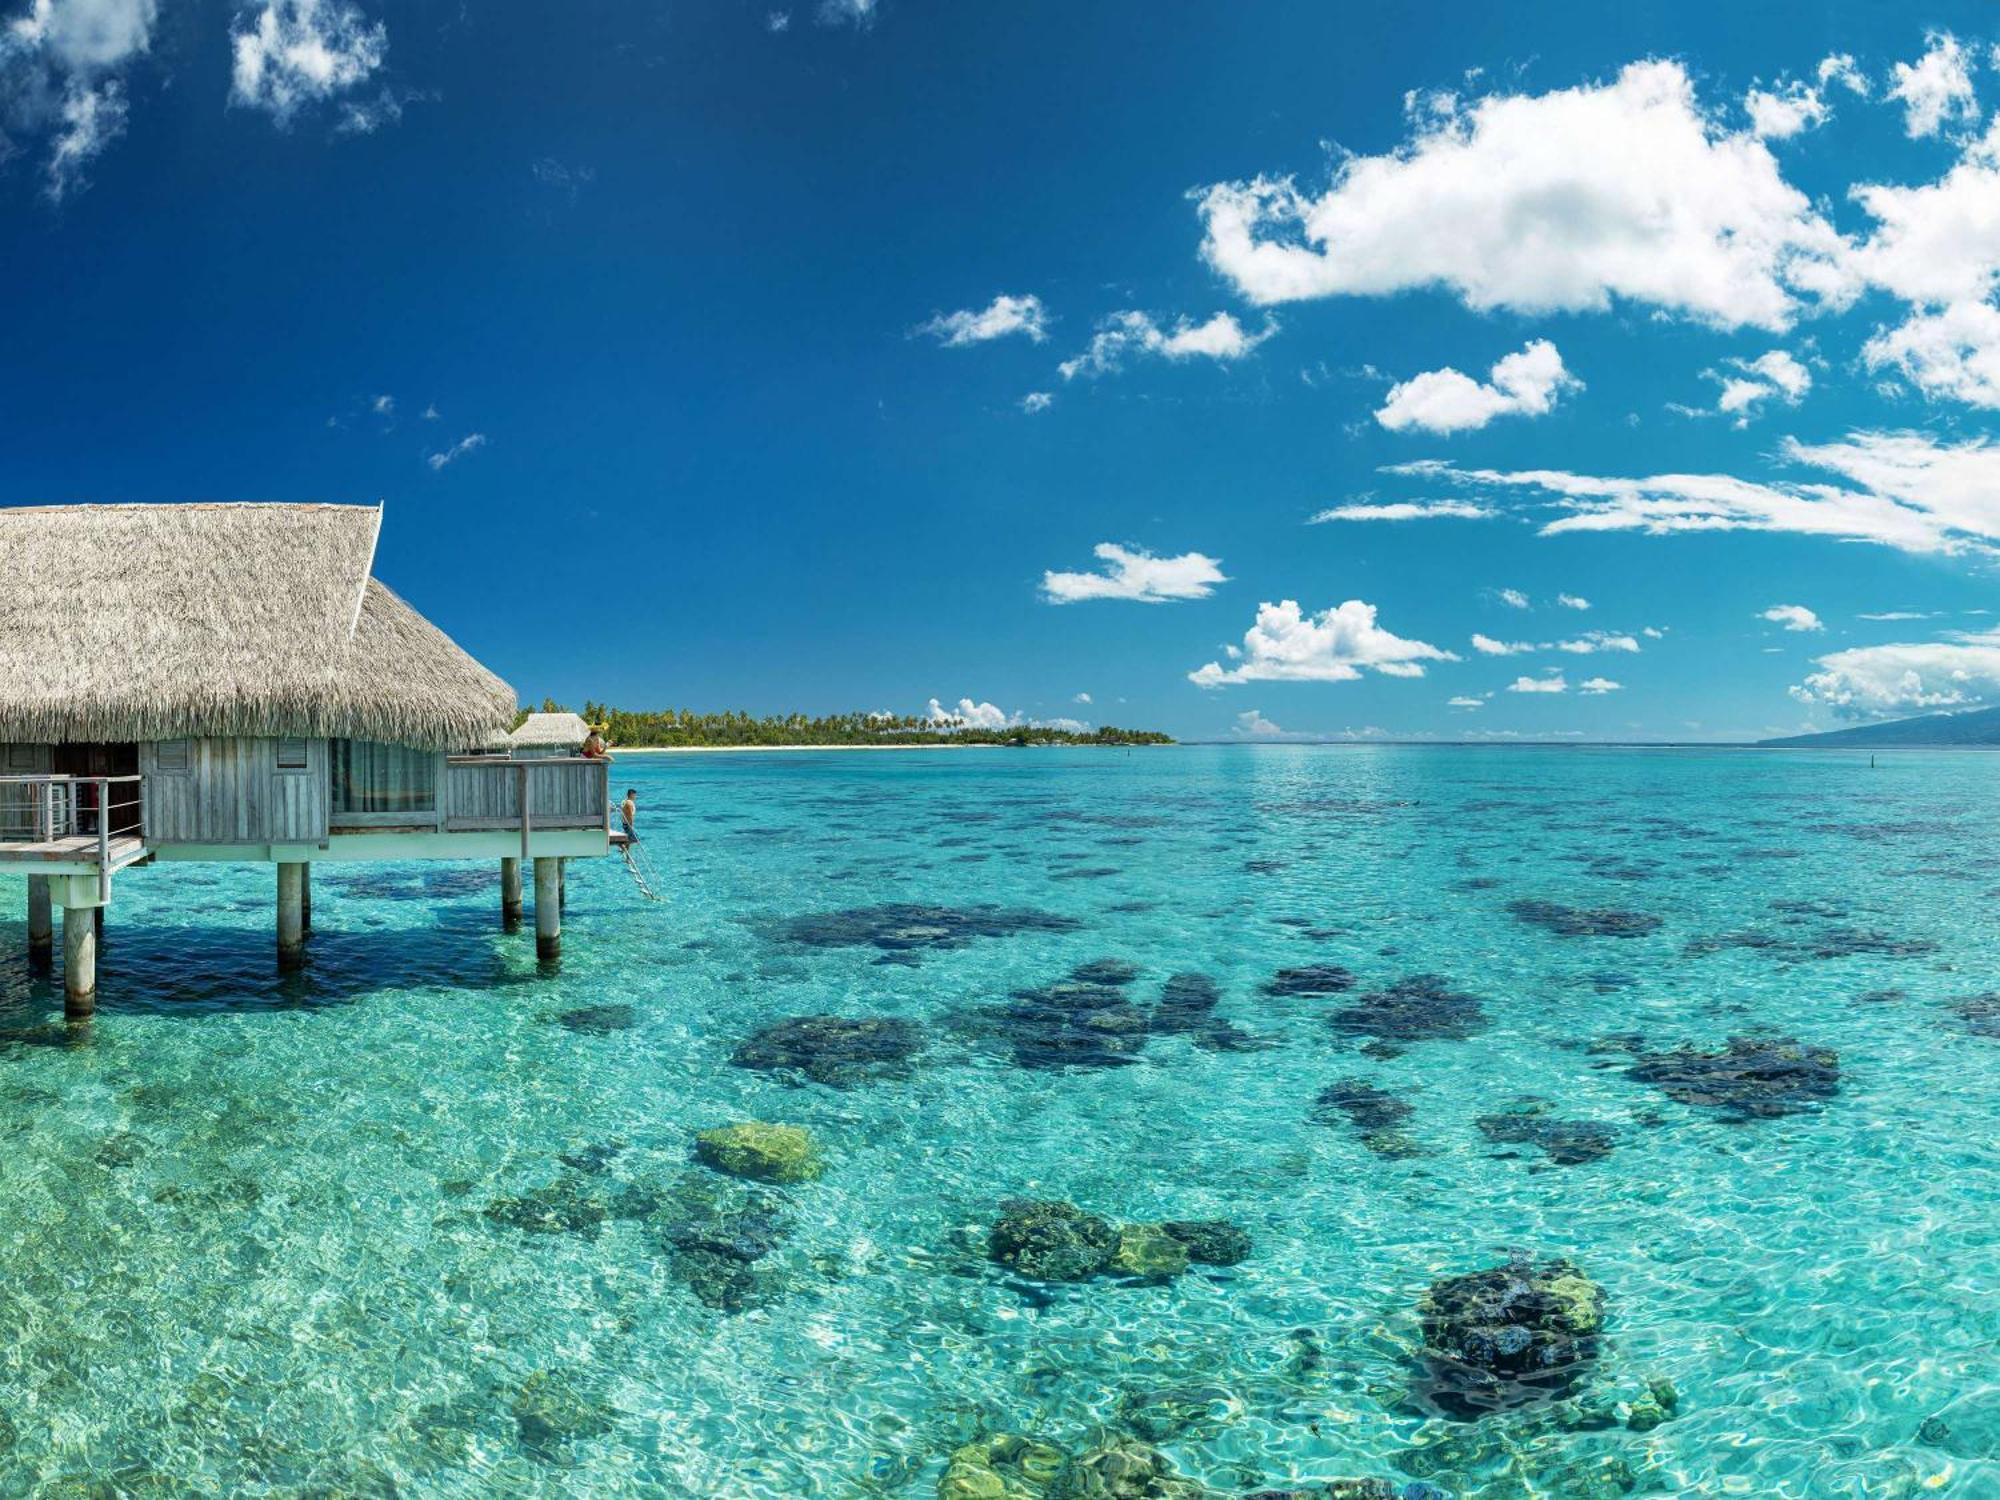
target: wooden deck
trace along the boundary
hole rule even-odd
[[[101,845],[96,834],[83,834],[42,841],[0,841],[0,865],[48,863],[52,862],[97,864]],[[147,853],[144,842],[137,834],[112,836],[108,842],[108,867],[112,870],[122,869],[143,859]]]

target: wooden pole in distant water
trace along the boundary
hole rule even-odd
[[[501,858],[501,911],[504,923],[510,927],[518,923],[522,915],[523,901],[521,862],[518,857],[509,856]]]
[[[63,910],[65,1016],[71,1019],[87,1019],[93,1015],[95,1006],[98,908],[65,906]]]
[[[45,971],[51,967],[53,959],[53,922],[49,876],[40,875],[28,877],[28,935],[30,968],[39,971]]]
[[[561,947],[561,906],[559,861],[551,857],[539,856],[534,858],[533,867],[537,958],[544,960],[559,959]]]
[[[281,971],[295,970],[303,965],[303,866],[300,862],[286,861],[277,863],[277,935],[278,965]]]

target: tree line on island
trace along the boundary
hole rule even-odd
[[[632,711],[586,700],[581,717],[600,728],[612,747],[671,747],[799,745],[820,746],[935,744],[1118,746],[1172,744],[1172,738],[1164,733],[1105,726],[1081,730],[1031,723],[981,728],[959,720],[860,712],[818,716],[799,714],[755,716],[741,711],[702,713],[681,709]],[[540,712],[566,712],[554,699],[544,699]]]

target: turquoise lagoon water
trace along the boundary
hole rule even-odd
[[[19,883],[1,884],[0,1494],[929,1496],[952,1448],[988,1431],[1029,1432],[1070,1449],[1136,1430],[1220,1495],[1337,1476],[1426,1481],[1450,1495],[2000,1496],[1999,1022],[1968,999],[2000,986],[2000,760],[1985,756],[1666,752],[1200,747],[1146,750],[625,757],[668,899],[648,905],[613,860],[574,866],[561,971],[538,970],[531,935],[499,931],[495,872],[475,866],[319,867],[309,974],[272,975],[271,872],[181,865],[120,876],[89,1033],[63,1030],[58,992],[26,972]],[[1605,1337],[1583,1392],[1631,1402],[1661,1375],[1680,1393],[1672,1419],[1641,1432],[1549,1405],[1454,1421],[1423,1401],[1416,1304],[1430,1283],[1519,1253],[1568,1256],[1606,1291]],[[1062,1198],[1117,1221],[1230,1218],[1255,1238],[1248,1260],[1155,1283],[1029,1284],[981,1254],[1002,1198]],[[1838,1093],[1789,1114],[1737,1122],[1627,1076],[1632,1052],[1766,1033],[1838,1052]],[[743,1039],[786,1016],[900,1017],[923,1029],[910,1065],[834,1083],[730,1064]],[[1162,1024],[1059,1067],[1035,1024],[995,1019],[1011,998],[1107,956],[1138,966],[1127,1012]],[[748,1117],[809,1125],[830,1161],[818,1182],[753,1192],[689,1163],[692,1131]],[[1427,973],[1482,1002],[1484,1030],[1387,1046],[1328,1024],[1355,996]],[[1571,1165],[1474,1124],[1526,1096],[1612,1132],[1610,1154]],[[703,1213],[769,1251],[720,1290],[663,1226]],[[1385,1147],[1314,1100],[1350,1078],[1411,1106]],[[1221,998],[1190,1030],[1152,1008],[1172,974],[1209,975]],[[1281,968],[1351,969],[1348,995],[1267,993]],[[1520,900],[1626,917],[1523,920]],[[885,902],[945,909],[872,917]]]

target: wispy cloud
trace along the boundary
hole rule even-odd
[[[1446,499],[1400,502],[1352,502],[1322,510],[1308,518],[1308,524],[1374,521],[1395,522],[1425,519],[1486,519],[1500,514],[1495,509],[1468,501]]]
[[[463,437],[447,449],[430,454],[426,460],[432,471],[439,471],[463,457],[485,446],[488,440],[483,433],[473,432]]]
[[[1044,599],[1056,605],[1092,600],[1123,600],[1151,603],[1207,598],[1218,583],[1226,582],[1218,560],[1195,551],[1167,558],[1112,543],[1101,543],[1092,552],[1107,566],[1100,572],[1045,572],[1041,586]]]
[[[1038,344],[1047,338],[1048,313],[1038,296],[1000,294],[984,309],[958,311],[936,315],[918,326],[915,332],[933,336],[946,347],[962,347],[1020,334]]]
[[[157,0],[32,0],[26,13],[0,26],[0,162],[16,149],[12,140],[46,140],[44,192],[57,203],[86,186],[86,170],[124,131],[128,114],[127,72],[150,48],[157,15]]]
[[[1061,363],[1057,369],[1065,380],[1109,374],[1121,369],[1126,358],[1133,355],[1155,356],[1178,362],[1202,357],[1225,363],[1244,357],[1277,332],[1276,322],[1268,319],[1261,333],[1249,333],[1232,314],[1221,311],[1199,325],[1184,317],[1176,321],[1171,329],[1162,328],[1148,313],[1126,309],[1103,320],[1083,353]]]
[[[1779,624],[1788,632],[1815,632],[1823,630],[1823,623],[1813,610],[1798,604],[1778,604],[1763,610],[1758,617],[1768,622]]]
[[[359,88],[383,66],[389,44],[385,25],[370,20],[351,0],[266,0],[239,13],[232,31],[232,104],[264,111],[281,127],[288,125],[301,110]],[[368,130],[388,117],[369,105],[342,117],[348,128]]]

